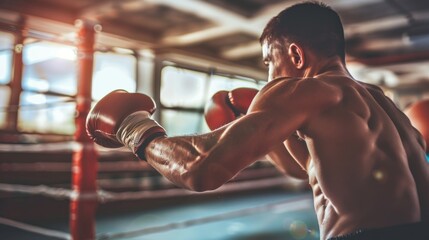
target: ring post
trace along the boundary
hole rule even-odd
[[[93,62],[94,46],[96,30],[100,26],[90,22],[81,20],[77,20],[75,25],[77,29],[77,59],[78,68],[77,77],[78,79],[75,123],[76,129],[74,137],[75,141],[79,143],[79,148],[74,150],[72,158],[72,187],[75,194],[70,203],[70,232],[73,240],[84,240],[95,239],[95,216],[97,205],[97,187],[96,183],[98,166],[98,155],[96,151],[95,146],[86,133],[85,125],[86,117],[91,108],[91,96],[92,84]]]
[[[26,17],[21,17],[20,21],[19,26],[16,32],[14,46],[13,57],[12,74],[12,78],[10,84],[11,93],[9,99],[9,106],[20,106],[20,98],[22,90],[23,62],[23,51],[24,41],[27,34],[26,21]],[[18,120],[18,109],[15,111],[6,111],[7,126],[6,128],[13,133],[18,133],[18,128],[17,124]]]

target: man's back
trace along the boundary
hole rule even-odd
[[[315,206],[320,226],[322,238],[343,235],[361,229],[369,229],[421,221],[421,214],[418,191],[413,174],[410,170],[409,162],[424,162],[424,152],[419,143],[419,136],[412,127],[407,119],[384,95],[377,87],[356,82],[350,78],[342,76],[329,76],[315,79],[301,79],[294,92],[306,81],[310,84],[321,81],[331,88],[335,89],[340,97],[338,103],[325,109],[305,122],[297,131],[297,135],[304,140],[307,146],[309,156],[296,159],[302,166],[306,166],[313,191],[315,200]],[[273,89],[281,89],[283,84],[279,82],[272,85]],[[429,189],[428,181],[419,184]],[[295,102],[288,104],[304,105],[309,103]],[[321,99],[313,98],[306,101],[321,101]],[[286,86],[288,80],[284,80]],[[294,150],[289,148],[292,154]],[[276,92],[272,89],[271,94]]]

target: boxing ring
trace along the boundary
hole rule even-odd
[[[163,209],[140,211],[126,214],[101,217],[93,220],[100,231],[89,239],[218,239],[228,239],[232,236],[248,235],[248,237],[264,234],[278,235],[276,239],[284,239],[289,236],[293,239],[318,239],[317,225],[313,211],[311,194],[305,193],[285,193],[273,192],[262,195],[247,196],[243,198],[225,198],[221,200],[212,201],[195,204],[183,204],[170,206]],[[5,237],[17,238],[22,237],[36,240],[38,236],[50,237],[46,239],[84,239],[73,236],[73,232],[67,232],[67,226],[65,222],[48,225],[44,227],[29,224],[0,217],[0,224],[12,228],[9,233],[4,233]],[[214,231],[219,231],[216,238],[202,238],[202,234]],[[29,188],[22,187],[15,190],[29,193]],[[140,196],[143,205],[149,199]],[[51,192],[52,196],[58,198],[59,196]],[[5,189],[4,184],[0,188]]]
[[[20,142],[21,136],[12,135],[3,137],[17,142],[0,144],[0,168],[2,175],[0,185],[0,194],[2,203],[0,209],[0,239],[123,239],[127,238],[150,239],[203,239],[202,235],[195,235],[194,227],[202,228],[198,232],[208,233],[218,229],[216,234],[211,234],[214,239],[226,239],[230,236],[247,231],[248,236],[278,232],[282,235],[289,232],[291,237],[299,239],[318,239],[311,194],[305,193],[287,194],[284,189],[304,189],[302,182],[296,182],[279,174],[273,174],[273,167],[246,170],[248,177],[239,176],[233,181],[214,191],[206,193],[196,193],[175,187],[169,182],[154,171],[148,164],[139,162],[128,153],[118,150],[116,154],[96,146],[86,134],[85,121],[92,104],[91,89],[95,35],[101,28],[92,22],[76,21],[78,81],[76,99],[67,99],[62,102],[24,106],[20,106],[15,92],[9,105],[5,110],[9,112],[7,120],[15,124],[20,108],[48,108],[52,105],[75,101],[75,133],[72,139],[65,141],[38,143]],[[150,176],[142,178],[148,181],[156,178],[156,184],[146,183],[146,188],[139,191],[117,191],[107,190],[102,187],[108,184],[109,179],[100,179],[99,173],[118,172],[125,169],[134,172],[147,172]],[[148,206],[137,210],[130,216],[126,214],[97,216],[97,212],[110,208],[116,203],[127,206],[117,209],[126,209],[128,205]],[[69,178],[70,186],[32,183],[32,177],[37,177],[48,183],[53,180],[48,178],[53,175]],[[22,69],[21,51],[16,51],[13,86],[19,89]],[[25,176],[21,182],[7,183],[6,179],[18,179],[14,175]],[[39,222],[38,217],[51,215],[51,221]],[[101,161],[105,154],[120,161]],[[264,213],[269,222],[260,225],[261,217]],[[56,219],[55,214],[59,211],[68,217]],[[17,157],[32,158],[31,161],[15,161]],[[24,215],[34,213],[34,219],[26,220]],[[305,217],[300,219],[297,214],[304,211]],[[56,162],[49,158],[58,158],[64,160]],[[206,199],[202,203],[194,199]],[[266,191],[277,187],[277,191]],[[255,227],[248,227],[252,221]],[[231,193],[235,197],[225,197]],[[264,193],[255,193],[262,189]],[[186,199],[177,203],[180,198]],[[23,202],[21,198],[30,200]],[[237,192],[244,196],[237,196]]]
[[[28,196],[41,196],[54,199],[56,201],[66,200],[69,205],[69,221],[60,221],[55,224],[33,224],[4,217],[0,215],[0,235],[8,239],[167,239],[171,239],[180,234],[180,239],[203,239],[195,233],[195,229],[226,230],[219,233],[218,239],[226,239],[232,235],[247,233],[253,235],[268,232],[271,228],[270,234],[287,235],[308,237],[296,239],[317,239],[317,226],[313,212],[312,197],[308,192],[285,192],[285,187],[292,189],[302,187],[299,182],[294,182],[282,176],[274,176],[257,179],[237,181],[226,184],[218,190],[206,193],[197,193],[177,188],[165,187],[152,190],[125,192],[116,192],[104,190],[98,186],[94,192],[79,192],[79,188],[58,188],[46,185],[29,185],[0,183],[0,193],[10,193]],[[58,151],[67,151],[74,156],[88,156],[83,151],[88,150],[93,151],[98,149],[81,147],[81,143],[73,142],[65,143],[0,145],[0,153],[5,151],[22,153],[26,152],[33,153],[43,150],[46,155],[53,154]],[[136,201],[143,206],[151,201],[157,201],[161,199],[172,199],[164,207],[151,209],[138,210],[130,215],[130,213],[107,215],[96,217],[97,208],[112,202],[129,202]],[[16,171],[31,170],[51,171],[56,169],[37,169],[38,163],[14,164],[3,164],[2,168]],[[178,203],[174,200],[182,197],[195,198],[208,197],[212,200],[193,203],[188,201]],[[276,186],[282,189],[262,193],[256,190],[271,189]],[[101,170],[105,171],[115,167],[101,163]],[[241,192],[239,197],[228,197],[228,193]],[[139,170],[149,170],[148,166],[142,165]],[[261,219],[267,219],[268,223],[260,224]],[[243,193],[247,190],[256,191],[251,194]],[[261,228],[252,233],[249,229]],[[73,169],[72,174],[81,172]],[[51,214],[48,208],[46,214]]]
[[[0,214],[0,239],[71,239],[76,240],[97,239],[101,240],[114,239],[295,239],[319,239],[317,223],[313,208],[312,195],[307,191],[290,191],[305,188],[303,183],[271,172],[272,168],[245,171],[252,176],[263,175],[249,179],[236,179],[217,190],[206,193],[197,193],[173,187],[171,183],[163,181],[164,187],[140,191],[125,191],[121,192],[105,190],[99,184],[98,173],[120,169],[127,169],[137,171],[152,171],[151,166],[135,161],[100,163],[100,157],[104,152],[90,140],[85,131],[85,121],[92,104],[91,91],[91,84],[95,35],[98,27],[93,24],[81,21],[77,23],[78,74],[78,84],[76,100],[76,115],[75,122],[76,130],[73,141],[59,143],[39,144],[0,144],[0,155],[3,161],[6,157],[5,152],[25,153],[29,156],[36,152],[43,152],[47,158],[51,153],[65,152],[71,156],[69,163],[51,163],[48,170],[61,172],[70,171],[71,184],[69,188],[40,185],[30,185],[0,182],[0,195],[14,194],[24,196],[37,196],[63,202],[62,207],[67,207],[68,219],[62,219],[50,224],[29,222],[6,217],[2,213],[22,210],[3,208]],[[149,206],[132,212],[123,212],[98,216],[97,211],[105,205],[119,203]],[[46,171],[44,164],[35,163],[13,164],[0,162],[1,171],[13,170],[28,171]],[[50,209],[33,209],[49,215]],[[165,201],[155,208],[151,208],[153,202]],[[180,197],[187,201],[177,201]],[[31,203],[26,209],[32,209]],[[127,155],[121,152],[120,156]],[[194,199],[205,200],[200,202]]]
[[[122,192],[105,190],[100,185],[100,181],[97,177],[98,173],[126,170],[147,172],[154,171],[146,162],[138,162],[129,151],[104,149],[89,141],[84,128],[84,117],[76,118],[77,130],[73,141],[42,143],[0,144],[0,166],[1,172],[32,174],[37,173],[45,174],[70,172],[71,184],[69,188],[54,187],[47,184],[31,185],[0,182],[0,197],[9,194],[27,197],[38,196],[66,202],[62,207],[68,207],[69,216],[68,221],[60,220],[54,224],[48,223],[37,224],[35,220],[29,222],[3,216],[9,206],[3,204],[0,213],[0,237],[7,239],[124,239],[132,238],[143,239],[174,239],[178,234],[185,239],[201,239],[193,229],[198,228],[208,229],[201,232],[210,232],[214,229],[228,229],[217,237],[224,239],[242,232],[250,225],[258,226],[262,215],[271,221],[250,235],[268,231],[275,222],[279,222],[272,232],[283,235],[290,232],[291,236],[305,236],[309,239],[317,239],[318,235],[312,203],[312,196],[308,193],[286,193],[285,189],[304,189],[302,183],[280,175],[272,166],[263,168],[246,170],[250,178],[239,176],[232,182],[225,185],[218,190],[205,193],[192,192],[175,187],[165,179],[159,180],[162,186],[156,186],[151,190]],[[132,202],[144,205],[151,201],[157,201],[163,199],[173,199],[163,206],[167,209],[159,208],[139,210],[130,216],[109,216],[97,217],[96,212],[102,205],[114,202]],[[222,197],[220,202],[219,197],[231,193],[242,193],[246,191],[255,191],[280,187],[281,193],[277,191],[231,198]],[[215,198],[211,201],[198,202],[195,204],[184,202],[177,204],[176,199],[181,197],[194,198]],[[70,161],[52,162],[38,162],[42,159],[52,157],[61,158],[60,154],[70,156]],[[36,160],[27,162],[14,161],[17,154]],[[123,162],[100,161],[106,155],[120,160],[127,159]],[[15,203],[9,211],[24,211]],[[123,219],[131,219],[132,227]],[[45,214],[52,214],[51,209],[47,208]],[[30,204],[25,211],[33,211]],[[47,105],[34,107],[51,107]],[[304,213],[304,217],[297,216]],[[19,109],[18,105],[13,110]]]

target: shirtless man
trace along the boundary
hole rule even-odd
[[[425,145],[421,136],[411,125],[407,117],[385,96],[380,88],[354,80],[347,70],[345,64],[344,41],[342,24],[337,14],[327,6],[315,3],[302,3],[284,10],[267,24],[261,37],[264,63],[268,66],[269,82],[253,99],[246,115],[207,134],[191,136],[167,137],[164,129],[149,117],[156,108],[152,100],[146,95],[119,91],[113,92],[98,102],[89,115],[87,125],[89,135],[98,143],[107,147],[127,146],[141,159],[145,160],[164,176],[179,186],[196,191],[214,190],[234,177],[237,173],[265,155],[282,171],[294,176],[308,179],[314,195],[314,203],[319,225],[321,239],[428,239],[428,230],[424,229],[429,218],[429,167],[425,160]]]

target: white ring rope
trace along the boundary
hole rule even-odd
[[[112,233],[104,233],[100,234],[95,238],[98,240],[104,240],[128,238],[133,237],[157,233],[169,231],[199,225],[230,219],[271,211],[276,212],[289,212],[310,209],[312,206],[312,197],[309,195],[301,197],[297,197],[280,202],[267,204],[259,206],[232,211],[225,213],[205,217],[170,223],[158,226],[149,227],[126,232]],[[48,229],[20,222],[5,218],[0,217],[0,224],[1,224],[17,228],[23,230],[60,239],[71,240],[71,234],[55,230]]]
[[[8,184],[0,183],[0,191],[11,192],[23,193],[35,195],[39,195],[52,197],[58,199],[69,199],[73,196],[73,191],[71,190],[66,189],[62,188],[55,188],[43,185],[36,186],[32,186],[13,184]]]
[[[226,184],[218,189],[217,190],[199,193],[200,192],[194,192],[184,189],[176,188],[164,190],[134,192],[113,193],[113,192],[100,191],[99,194],[100,200],[103,202],[123,200],[153,199],[158,198],[175,197],[193,195],[200,195],[214,193],[224,193],[238,191],[260,189],[278,186],[297,185],[302,183],[298,181],[292,182],[295,181],[287,177],[281,176],[282,177],[277,177],[259,180],[249,180],[238,182],[233,182]]]
[[[64,239],[68,240],[72,239],[70,235],[70,234],[67,233],[54,230],[42,228],[37,226],[32,225],[20,222],[5,218],[0,217],[0,224],[1,224],[17,228],[23,230],[36,233],[47,236],[54,237],[60,239]]]
[[[72,190],[61,188],[55,188],[44,185],[32,186],[0,183],[0,191],[24,193],[26,194],[47,196],[59,199],[70,199],[74,200],[93,199],[97,199],[101,202],[106,202],[128,200],[150,199],[161,198],[185,196],[212,193],[222,193],[250,189],[259,189],[277,186],[285,186],[289,184],[289,186],[296,187],[303,183],[299,181],[290,179],[291,178],[283,177],[276,177],[267,179],[237,182],[228,183],[217,190],[203,193],[192,192],[184,189],[177,188],[162,190],[149,190],[137,192],[125,192],[119,193],[101,190],[99,190],[95,193],[81,193]]]
[[[193,192],[183,189],[173,189],[150,191],[116,193],[100,190],[95,193],[79,193],[75,191],[61,188],[55,188],[42,185],[38,186],[31,186],[0,183],[0,191],[13,192],[47,196],[59,199],[70,199],[74,200],[91,199],[97,199],[102,202],[126,200],[150,199],[172,197],[185,196],[199,194],[207,194]],[[124,238],[155,233],[218,221],[254,214],[267,211],[293,211],[310,208],[312,204],[311,196],[306,196],[277,203],[264,205],[230,212],[212,216],[171,223],[159,226],[145,228],[127,232],[101,234],[96,238],[102,240]],[[299,181],[294,181],[286,177],[277,177],[268,179],[228,183],[217,190],[208,193],[225,192],[231,192],[239,190],[273,187],[274,186],[283,186],[288,185],[294,187],[300,186],[303,183]],[[2,224],[37,233],[62,239],[71,239],[70,235],[67,233],[42,228],[0,217],[0,224]]]
[[[60,96],[67,99],[62,100],[58,101],[54,101],[41,104],[34,104],[16,105],[4,106],[0,107],[0,112],[16,112],[20,110],[35,110],[46,109],[66,104],[70,103],[74,103],[77,101],[71,97]]]
[[[151,234],[169,231],[193,226],[230,219],[271,211],[282,212],[289,212],[307,209],[312,209],[312,197],[309,195],[302,197],[298,197],[284,201],[275,203],[271,203],[260,206],[252,207],[206,217],[198,218],[182,221],[170,223],[158,226],[149,227],[126,232],[112,233],[108,233],[98,234],[96,240],[105,240],[129,238],[134,237]]]

